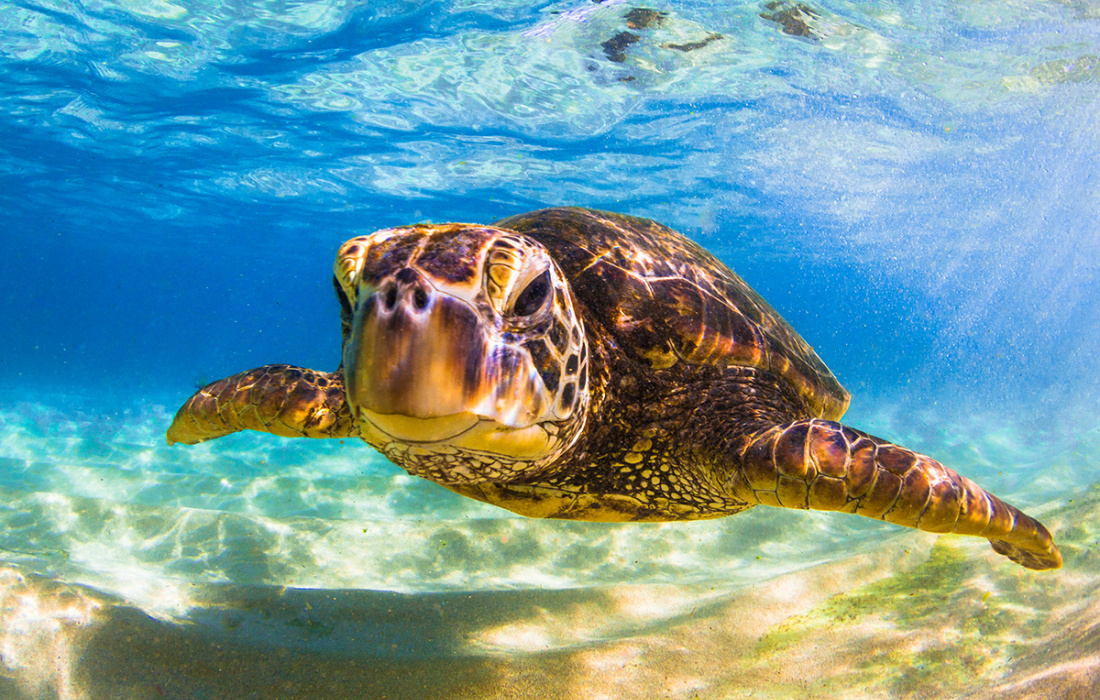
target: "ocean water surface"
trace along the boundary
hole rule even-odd
[[[17,1],[0,8],[0,697],[779,698],[1092,697],[1100,688],[1100,137],[1100,5],[1092,0],[925,2],[478,2]],[[240,434],[192,448],[164,444],[173,411],[201,384],[252,367],[280,361],[331,371],[340,363],[339,309],[331,288],[331,261],[343,240],[400,223],[493,220],[551,205],[581,205],[657,219],[714,251],[785,316],[854,395],[845,423],[931,455],[1047,523],[1066,562],[1058,572],[1028,572],[995,555],[984,540],[918,533],[854,516],[761,508],[725,520],[674,524],[572,523],[524,519],[409,476],[362,444]]]

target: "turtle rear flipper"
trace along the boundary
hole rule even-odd
[[[347,402],[342,372],[327,373],[281,364],[273,364],[243,372],[212,383],[199,390],[180,408],[167,432],[168,445],[178,443],[195,444],[243,430],[254,430],[287,437],[333,438],[358,436]]]
[[[737,496],[751,503],[794,508],[849,512],[931,532],[981,536],[990,540],[994,550],[1028,569],[1058,569],[1063,561],[1049,531],[1040,523],[982,489],[979,485],[928,457],[830,421],[802,420],[765,430],[751,436],[728,483]]]

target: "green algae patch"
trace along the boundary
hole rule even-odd
[[[894,669],[896,676],[890,685],[895,694],[903,696],[918,694],[923,697],[948,697],[962,689],[972,687],[994,667],[997,659],[990,649],[980,644],[966,644],[947,647],[935,647],[921,651],[914,658],[902,660]]]
[[[1100,483],[1094,483],[1084,491],[1044,516],[1049,522],[1055,541],[1063,555],[1064,569],[1091,572],[1100,571],[1100,507]]]
[[[850,593],[837,595],[809,613],[789,618],[765,635],[756,646],[756,653],[765,655],[780,650],[810,634],[816,633],[839,624],[851,624],[872,616],[884,617],[903,623],[912,620],[922,620],[941,611],[945,605],[945,596],[953,596],[970,573],[966,555],[945,542],[945,538],[940,538],[933,547],[927,561],[907,571],[898,572],[887,578],[863,586]]]
[[[836,596],[807,613],[788,618],[761,637],[754,650],[758,661],[777,655],[798,655],[802,648],[831,644],[839,662],[833,680],[847,687],[853,685],[888,687],[893,694],[904,696],[955,692],[982,682],[983,678],[1002,670],[1011,656],[1012,640],[1008,638],[1028,617],[1004,602],[1003,597],[973,580],[980,564],[975,564],[967,553],[956,546],[954,537],[939,537],[925,563]]]
[[[966,554],[947,543],[949,539],[941,537],[933,546],[928,561],[907,571],[899,572],[890,577],[864,586],[850,594],[840,594],[823,605],[823,613],[837,620],[855,620],[871,613],[903,621],[920,620],[942,612],[947,599],[956,594],[971,572],[971,564]]]

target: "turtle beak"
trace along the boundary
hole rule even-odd
[[[370,295],[364,297],[356,311],[344,357],[344,372],[349,403],[360,421],[367,420],[389,435],[406,442],[435,442],[462,433],[485,417],[516,428],[532,424],[542,408],[535,382],[521,370],[522,364],[516,350],[492,341],[490,329],[467,301],[439,290],[412,268],[405,268],[381,283]]]

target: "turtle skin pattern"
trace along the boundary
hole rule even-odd
[[[996,552],[1029,569],[1059,568],[1062,559],[1049,532],[1042,524],[982,489],[979,485],[928,457],[831,421],[805,420],[767,430],[750,440],[740,455],[740,467],[729,480],[732,490],[747,501],[782,507],[849,512],[935,533],[954,533],[988,538]]]
[[[357,430],[347,404],[342,372],[324,373],[283,364],[273,364],[243,372],[214,382],[200,389],[181,407],[167,434],[168,444],[195,444],[243,430],[266,432],[283,437],[324,438],[357,436]]]
[[[809,346],[764,299],[711,253],[670,228],[648,219],[577,208],[554,208],[499,220],[495,226],[522,232],[547,246],[570,281],[577,298],[588,307],[588,318],[611,332],[615,346],[658,371],[680,364],[725,368],[754,367],[769,371],[802,396],[813,415],[836,419],[845,413],[850,396]]]

